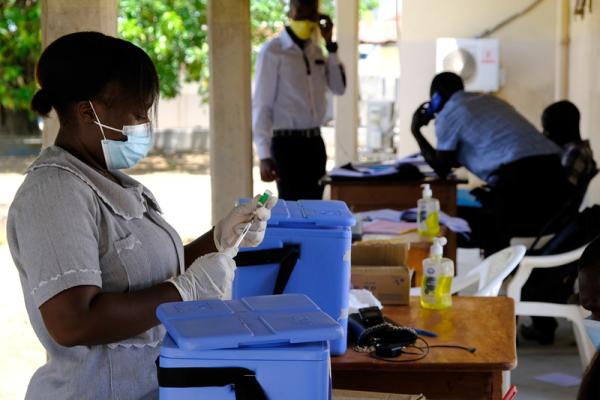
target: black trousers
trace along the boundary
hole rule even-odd
[[[511,237],[537,237],[548,222],[560,213],[567,202],[574,193],[572,187],[568,182],[558,156],[539,156],[523,159],[506,165],[499,169],[494,177],[494,185],[489,192],[480,191],[478,196],[484,208],[476,209],[469,207],[459,208],[459,216],[468,220],[471,226],[473,240],[469,243],[459,243],[459,245],[473,245],[484,248],[485,254],[489,255],[507,246]],[[572,292],[573,283],[577,275],[576,265],[569,265],[558,268],[534,270],[522,290],[522,300],[561,303],[565,303]],[[532,317],[534,326],[541,331],[553,331],[557,325],[554,318]]]
[[[482,204],[483,208],[459,207],[459,215],[470,223],[472,230],[472,239],[469,243],[459,242],[459,246],[471,247],[475,246],[483,248],[487,256],[509,245],[511,237],[536,237],[550,220],[560,213],[572,193],[572,189],[568,182],[558,156],[550,155],[524,158],[503,166],[492,176],[493,185],[489,191],[473,191]]]
[[[279,198],[287,200],[314,199],[322,199],[324,187],[318,181],[325,175],[327,158],[325,146],[321,136],[310,137],[294,136],[275,136],[272,141],[271,152],[277,168],[279,179],[277,183]]]

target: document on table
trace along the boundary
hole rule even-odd
[[[329,176],[334,177],[358,178],[365,177],[374,177],[392,175],[397,173],[398,171],[395,165],[362,166],[354,165],[350,164],[345,166],[339,167],[335,167],[329,174]]]
[[[416,222],[417,216],[417,208],[401,211],[389,209],[384,209],[361,212],[356,214],[363,222],[363,231],[367,221],[377,221],[377,220],[393,222]],[[440,212],[439,219],[440,223],[455,233],[460,233],[467,234],[471,233],[470,226],[466,220],[456,217],[452,217],[443,212]]]
[[[390,221],[386,220],[376,219],[377,220],[363,222],[362,228],[362,232],[366,234],[378,234],[401,235],[406,233],[413,232],[417,230],[417,224],[413,222],[397,221]]]

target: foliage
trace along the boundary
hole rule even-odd
[[[119,36],[138,45],[148,53],[156,65],[160,77],[162,97],[170,98],[176,96],[180,90],[181,81],[199,83],[199,92],[207,96],[209,71],[208,64],[207,0],[120,0],[118,26]],[[0,112],[29,110],[29,103],[35,91],[34,66],[41,53],[41,30],[40,25],[41,13],[40,0],[0,0]],[[287,0],[250,0],[253,60],[260,45],[281,30],[287,19]],[[361,14],[376,7],[379,0],[360,0]],[[322,0],[322,9],[333,16],[335,0]]]
[[[35,63],[41,52],[41,36],[40,21],[41,13],[39,1],[35,0],[0,0],[0,109],[12,111],[28,110],[31,99],[36,89],[34,74]]]
[[[379,4],[379,0],[359,0],[359,15],[361,18],[368,12],[377,8]],[[329,15],[333,17],[335,14],[335,0],[321,0],[321,7],[322,11]]]
[[[283,28],[286,20],[287,8],[287,0],[250,0],[252,46],[254,54],[260,45],[272,37]]]
[[[207,99],[209,70],[208,63],[207,0],[120,0],[119,36],[138,45],[148,52],[157,67],[161,82],[161,95],[167,98],[175,97],[179,92],[181,81],[199,83],[199,93]],[[250,0],[251,26],[252,66],[260,45],[272,37],[283,28],[287,19],[287,0]],[[378,7],[378,0],[360,0],[360,14]],[[323,11],[333,16],[335,8],[335,0],[323,0],[322,5]]]
[[[178,93],[180,88],[180,73],[183,68],[186,82],[195,81],[199,82],[201,87],[208,87],[208,46],[206,0],[121,0],[118,21],[119,36],[136,44],[143,48],[150,56],[156,67],[160,78],[161,90],[161,95],[167,98],[175,97]]]

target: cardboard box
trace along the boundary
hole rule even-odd
[[[385,305],[408,305],[411,279],[411,272],[406,266],[409,244],[393,240],[378,240],[372,241],[359,242],[352,245],[352,258],[351,281],[353,288],[364,288],[369,290]]]
[[[399,240],[389,239],[391,240],[372,240],[356,242],[352,244],[352,265],[375,266],[406,266],[410,244]]]

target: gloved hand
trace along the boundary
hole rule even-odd
[[[411,130],[413,133],[417,130],[424,126],[428,125],[433,118],[433,116],[427,114],[426,109],[430,102],[424,102],[417,108],[413,115],[411,125]]]
[[[184,274],[168,279],[177,289],[183,301],[191,301],[205,299],[219,299],[224,300],[231,299],[232,291],[232,285],[235,274],[236,266],[232,258],[222,253],[211,253],[204,256],[197,258],[187,269]]]
[[[277,201],[277,196],[270,196],[265,205],[257,208],[258,201],[260,194],[254,197],[253,201],[246,204],[239,205],[232,209],[229,214],[218,223],[214,230],[214,239],[217,249],[221,252],[226,252],[233,257],[237,253],[237,249],[232,249],[235,243],[247,223],[255,220],[252,224],[250,229],[242,241],[239,247],[256,247],[263,241],[268,221],[271,215],[271,210],[275,205]]]

